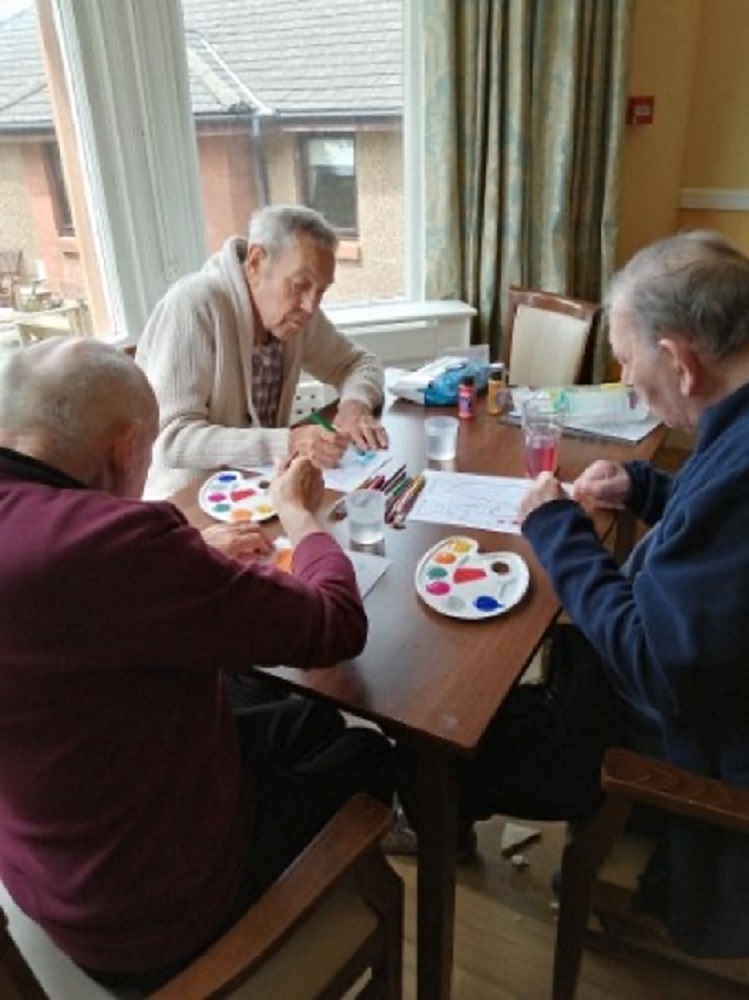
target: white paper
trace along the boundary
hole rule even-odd
[[[323,477],[326,488],[336,491],[349,492],[355,489],[376,472],[386,474],[386,468],[392,464],[395,472],[395,460],[390,450],[381,450],[361,452],[351,445],[344,454],[338,467],[323,470]],[[273,477],[276,469],[272,466],[255,466],[251,471],[256,472],[259,476],[269,479]]]
[[[531,479],[476,475],[461,473],[431,470],[425,470],[425,485],[408,516],[414,520],[516,534],[520,534],[518,511],[521,502],[533,483]]]
[[[391,564],[391,560],[381,555],[359,551],[347,551],[346,553],[354,567],[359,591],[362,598],[372,589]]]
[[[385,467],[395,460],[389,450],[381,450],[361,452],[351,445],[344,454],[338,467],[323,470],[324,481],[326,488],[342,492],[349,492],[355,489],[376,472],[385,474]]]
[[[577,435],[610,440],[619,440],[636,443],[643,439],[661,423],[656,417],[648,416],[631,420],[624,420],[620,418],[607,419],[603,417],[596,419],[589,418],[577,420],[568,417],[564,421],[564,429]],[[535,391],[527,387],[515,387],[512,389],[513,409],[505,419],[515,423],[520,423],[520,407],[523,401]]]

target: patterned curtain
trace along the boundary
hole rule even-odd
[[[425,49],[425,202],[426,298],[460,298],[478,308],[475,342],[489,343],[493,356],[498,353],[507,285],[515,282],[598,302],[613,269],[617,230],[618,174],[626,93],[626,73],[633,0],[421,0]],[[596,377],[603,375],[605,349],[602,342],[597,348]]]

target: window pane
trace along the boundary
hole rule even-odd
[[[342,236],[357,236],[356,202],[357,198],[354,147],[354,138],[302,138],[301,143],[301,157],[305,165],[304,178],[305,185],[302,195],[305,202],[323,214]]]
[[[341,241],[335,284],[326,297],[327,303],[388,299],[405,295],[402,114],[403,108],[403,0],[309,0],[300,4],[285,0],[183,0],[188,64],[209,247],[215,252],[230,235],[245,233],[251,211],[266,203],[306,203],[322,212],[338,230]]]
[[[16,334],[28,339],[64,333],[87,334],[94,332],[90,304],[92,282],[100,290],[100,278],[94,255],[83,253],[75,221],[86,212],[81,179],[68,177],[58,127],[67,129],[65,140],[68,162],[78,160],[71,123],[55,122],[53,91],[64,86],[63,74],[47,67],[55,64],[45,59],[33,0],[0,0],[0,270],[0,307],[5,309],[0,327],[4,341],[11,342]],[[99,290],[97,315],[104,318],[98,333],[107,336],[106,308]],[[9,261],[14,263],[14,275],[9,274]]]

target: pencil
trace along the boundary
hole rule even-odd
[[[313,423],[334,434],[338,434],[339,432],[334,425],[317,411],[312,411],[308,418],[308,422]],[[354,445],[355,450],[358,455],[366,455],[369,453],[369,449],[364,448]]]
[[[396,505],[398,500],[409,487],[413,480],[407,476],[403,476],[405,477],[397,484],[389,495],[386,502],[385,515],[385,519],[386,523],[390,523]]]
[[[398,528],[404,527],[406,519],[420,493],[424,487],[426,481],[423,473],[416,476],[409,488],[401,495],[392,515],[392,522],[393,527]]]
[[[330,510],[329,515],[330,519],[338,521],[346,518],[345,495],[339,498],[333,505]]]
[[[333,433],[337,433],[336,429],[332,424],[332,423],[325,418],[317,411],[312,411],[308,418],[310,422],[314,423]]]
[[[385,482],[383,486],[383,491],[388,492],[392,486],[394,486],[396,482],[400,480],[401,476],[406,472],[406,465],[404,464],[397,469]]]

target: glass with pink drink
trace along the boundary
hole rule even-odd
[[[532,394],[522,405],[522,424],[524,455],[526,472],[529,477],[535,478],[543,471],[557,472],[559,461],[559,449],[564,423],[564,407],[559,398],[541,392]]]

